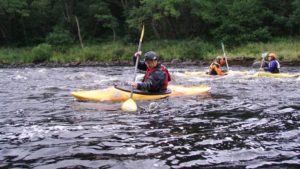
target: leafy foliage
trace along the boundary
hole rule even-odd
[[[214,48],[214,46],[206,42],[201,41],[197,40],[192,40],[194,41],[189,41],[189,43],[187,43],[183,53],[184,58],[193,59],[193,60],[197,59],[200,60],[204,60],[207,55],[209,52],[213,52]]]
[[[117,18],[112,15],[111,11],[108,7],[109,4],[104,2],[103,2],[97,6],[94,6],[94,8],[96,8],[95,18],[102,23],[102,24],[104,28],[108,28],[112,29],[113,33],[114,42],[115,40],[115,29],[116,29],[118,25]]]
[[[52,45],[58,49],[65,51],[66,47],[73,43],[73,39],[71,33],[67,30],[63,29],[59,27],[56,27],[53,32],[49,33],[49,34],[46,38],[46,42],[51,45]]]
[[[57,48],[71,44],[78,40],[78,35],[77,26],[74,18],[77,17],[80,22],[80,27],[82,38],[88,41],[97,41],[106,42],[112,39],[122,40],[126,42],[135,42],[138,36],[141,24],[145,24],[146,30],[146,35],[145,40],[169,40],[202,39],[214,43],[218,43],[222,41],[231,46],[239,46],[246,43],[255,42],[266,42],[278,37],[289,36],[300,36],[300,0],[270,0],[266,1],[254,0],[211,0],[207,1],[193,0],[111,0],[113,1],[103,0],[98,1],[92,0],[65,0],[59,1],[37,0],[23,1],[25,0],[0,0],[0,45],[16,46],[30,46],[46,42]]]
[[[33,57],[33,63],[39,63],[47,61],[51,58],[52,54],[52,50],[51,45],[47,44],[40,44],[32,49]]]

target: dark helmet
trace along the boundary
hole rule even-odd
[[[144,54],[145,58],[145,61],[150,60],[157,60],[158,58],[157,54],[153,51],[149,51]]]

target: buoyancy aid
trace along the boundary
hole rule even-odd
[[[221,69],[220,66],[221,68],[220,64],[219,64],[215,62],[214,62],[210,65],[209,70],[209,72],[207,72],[211,75],[223,75],[224,74]]]
[[[272,60],[271,62],[270,60],[268,67],[270,72],[273,73],[279,73],[280,71],[280,65],[278,61],[276,60]]]
[[[154,68],[150,68],[148,67],[146,71],[145,75],[143,79],[143,82],[150,78],[151,74],[156,71],[161,71],[165,74],[165,78],[163,84],[163,89],[167,89],[168,85],[168,82],[171,81],[171,76],[168,71],[164,65],[161,64],[159,65]],[[153,87],[155,88],[159,87],[157,86]]]

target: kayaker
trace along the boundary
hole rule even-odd
[[[264,68],[263,70],[268,72],[275,73],[279,73],[280,71],[280,65],[277,59],[277,55],[275,53],[271,52],[269,53],[268,53],[267,57],[269,62],[267,68]]]
[[[226,62],[224,57],[220,56],[218,56],[211,64],[209,68],[208,74],[211,75],[225,75],[226,73],[226,71],[224,70],[222,70],[222,66],[224,66]]]
[[[131,85],[135,88],[146,91],[154,93],[162,93],[166,91],[168,86],[168,82],[171,81],[171,77],[166,67],[158,62],[158,56],[154,51],[150,51],[144,54],[145,60],[143,61],[139,61],[138,65],[138,69],[145,71],[145,75],[142,81],[142,82],[137,83],[132,81]],[[141,51],[134,53],[133,59],[133,63],[135,64],[137,57],[141,57],[142,52]]]

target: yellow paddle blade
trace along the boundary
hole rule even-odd
[[[131,99],[129,99],[123,103],[121,109],[124,111],[129,111],[134,112],[132,111],[137,111],[137,105],[134,100],[130,98]]]
[[[140,42],[142,42],[144,35],[144,25],[143,25],[141,34],[140,38]]]

